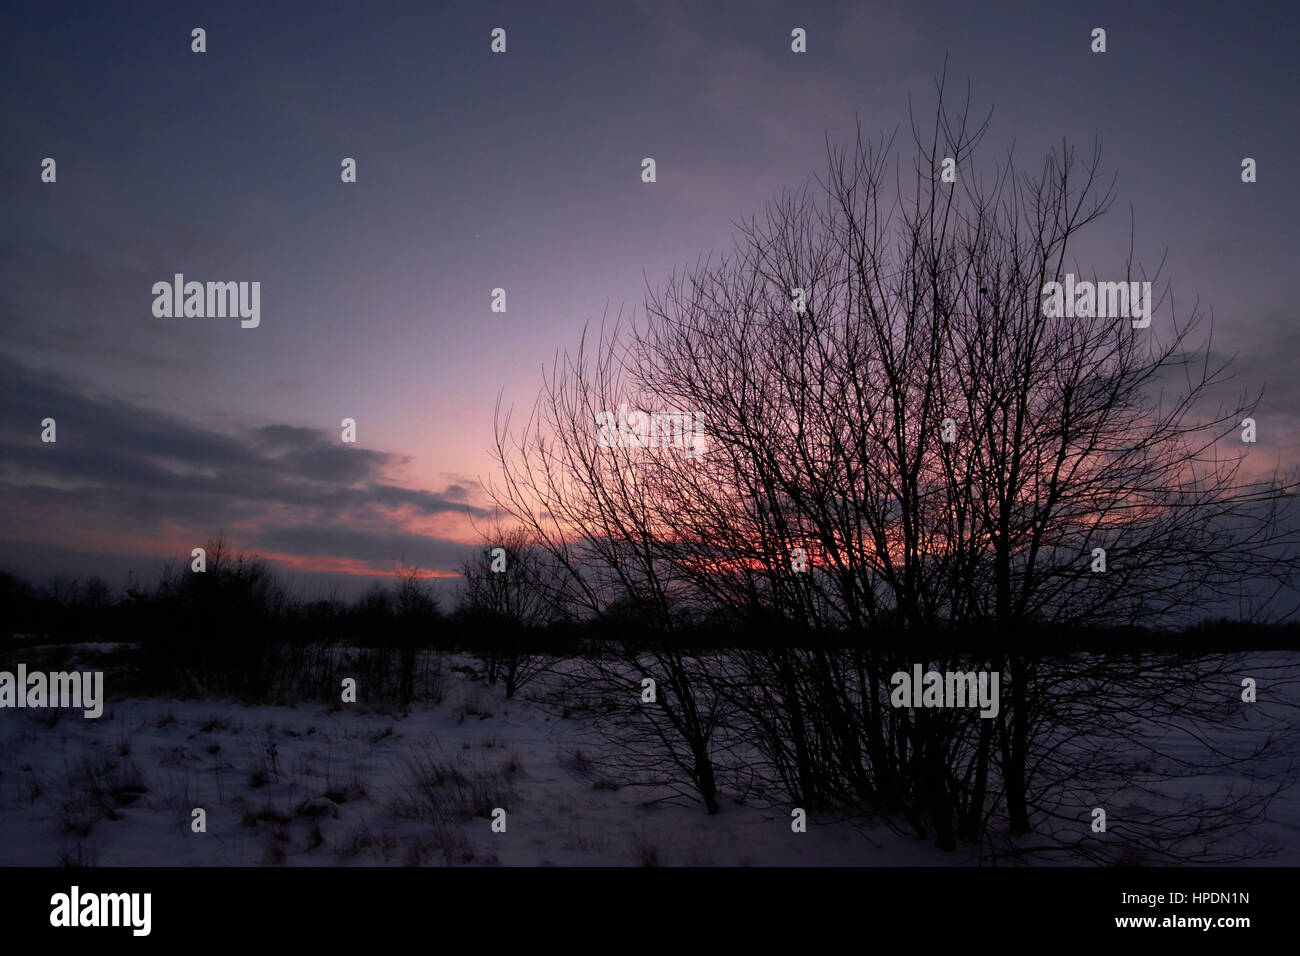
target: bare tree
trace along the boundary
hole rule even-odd
[[[674,633],[674,607],[694,607],[765,634],[765,648],[702,665],[697,655],[675,661],[682,717],[707,702],[708,720],[674,730],[710,771],[718,753],[750,749],[787,798],[834,804],[869,802],[933,830],[941,846],[982,836],[997,808],[1015,833],[1034,829],[1030,811],[1066,786],[1061,765],[1041,759],[1059,736],[1095,733],[1112,712],[1113,695],[1093,708],[1061,705],[1062,670],[1082,682],[1100,671],[1081,658],[1057,666],[1059,630],[1184,619],[1235,592],[1243,577],[1274,592],[1293,587],[1299,542],[1288,514],[1297,476],[1251,474],[1235,431],[1255,406],[1245,398],[1214,410],[1229,370],[1210,361],[1211,331],[1203,313],[1178,314],[1167,283],[1144,316],[1092,308],[1067,319],[1044,309],[1044,291],[1066,271],[1087,274],[1071,259],[1079,234],[1112,206],[1113,188],[1099,180],[1099,149],[1081,164],[1068,144],[1049,154],[1036,174],[1021,173],[1010,154],[988,165],[977,157],[989,121],[971,122],[970,99],[953,111],[940,81],[933,127],[924,133],[913,121],[914,164],[890,181],[892,139],[828,149],[827,173],[817,184],[779,197],[763,218],[743,223],[733,252],[677,274],[648,297],[644,324],[603,329],[595,347],[557,361],[522,436],[509,442],[509,418],[497,420],[502,474],[496,497],[567,572],[555,598],[599,614],[616,596],[664,634]],[[1005,699],[994,720],[964,712],[890,707],[886,682],[916,661],[944,668],[964,663],[999,674]],[[592,422],[620,404],[639,410],[682,410],[707,424],[707,453],[689,457],[670,447],[604,447]],[[1159,684],[1186,687],[1222,661],[1163,663]],[[1122,282],[1158,283],[1135,266],[1131,242]],[[1203,721],[1236,719],[1211,708],[1197,711]]]
[[[507,698],[512,698],[521,687],[546,671],[546,656],[531,651],[529,645],[536,642],[542,629],[557,617],[547,597],[547,553],[533,544],[527,530],[521,527],[505,529],[498,523],[484,537],[482,546],[461,565],[463,589],[462,618],[479,631],[477,642],[488,648],[480,654],[484,662],[488,684],[503,680]]]
[[[574,687],[603,715],[617,714],[621,746],[634,738],[643,745],[629,748],[643,771],[662,769],[668,774],[655,777],[671,785],[682,783],[703,802],[709,813],[718,812],[714,743],[721,698],[698,678],[703,659],[675,640],[684,580],[662,553],[655,461],[662,450],[613,442],[602,444],[596,430],[597,416],[619,407],[625,396],[613,356],[602,341],[590,356],[582,346],[575,357],[557,361],[524,433],[512,444],[508,438],[509,418],[498,420],[498,448],[503,485],[491,489],[499,507],[527,529],[532,542],[549,555],[548,603],[572,617],[636,624],[585,655]],[[643,694],[645,680],[654,681],[654,697]]]
[[[399,655],[399,701],[402,708],[410,708],[414,694],[416,660],[420,646],[428,641],[429,629],[439,616],[438,602],[431,592],[429,584],[418,567],[402,561],[395,564],[394,573],[397,583],[393,600]]]

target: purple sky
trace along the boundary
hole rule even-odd
[[[0,184],[4,214],[0,301],[0,566],[31,577],[98,574],[119,587],[130,568],[146,577],[216,531],[295,567],[299,586],[338,583],[352,593],[401,559],[449,574],[473,533],[466,515],[482,514],[496,396],[525,409],[535,397],[542,368],[605,311],[638,310],[646,284],[731,243],[732,223],[822,170],[825,139],[896,129],[905,144],[908,94],[924,111],[946,56],[953,90],[971,81],[976,107],[995,110],[984,152],[1014,152],[1029,171],[1065,136],[1086,152],[1099,137],[1106,171],[1118,174],[1116,210],[1089,232],[1081,266],[1104,275],[1122,267],[1132,206],[1140,263],[1164,266],[1180,304],[1214,310],[1216,352],[1237,353],[1241,388],[1267,387],[1259,415],[1261,464],[1296,462],[1300,378],[1292,369],[1299,193],[1287,165],[1297,154],[1295,6],[1174,5],[947,3],[655,3],[161,4],[7,3],[0,11]],[[261,326],[242,330],[237,319],[153,317],[151,286],[180,272],[189,279],[261,281]],[[358,446],[339,444],[339,419],[357,419]],[[57,445],[39,443],[41,418],[57,418]],[[791,28],[807,29],[808,54],[790,53]],[[358,160],[358,183],[340,183],[341,158]],[[1109,52],[1091,54],[1089,32],[1106,27]],[[1259,182],[1239,181],[1243,156],[1258,160]],[[508,30],[508,53],[492,55],[489,32]],[[489,311],[491,289],[507,289],[508,313]],[[190,29],[206,28],[208,52],[190,52]],[[41,159],[57,159],[57,183],[40,182]],[[640,160],[655,157],[658,182],[641,183]]]

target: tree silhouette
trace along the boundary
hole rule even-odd
[[[533,544],[524,528],[505,529],[497,523],[484,537],[482,546],[462,563],[463,602],[460,609],[461,622],[475,631],[479,641],[489,645],[482,655],[489,685],[503,680],[507,698],[513,698],[519,689],[546,670],[546,658],[530,651],[526,644],[528,634],[539,630],[556,618],[548,601],[545,583],[547,555]]]
[[[1293,586],[1299,544],[1289,515],[1297,476],[1250,474],[1238,432],[1254,401],[1218,406],[1230,368],[1211,361],[1211,325],[1201,311],[1179,314],[1167,283],[1150,307],[1160,321],[1096,309],[1064,318],[1044,308],[1044,290],[1066,272],[1086,274],[1071,258],[1081,232],[1111,209],[1114,191],[1099,180],[1099,148],[1083,163],[1068,144],[1049,153],[1036,174],[1021,173],[1010,154],[986,166],[977,154],[989,121],[971,122],[970,99],[953,111],[940,79],[933,127],[924,133],[913,120],[913,165],[891,175],[892,138],[829,149],[826,173],[812,186],[780,195],[762,218],[743,223],[733,252],[677,273],[647,299],[645,321],[609,327],[552,366],[530,419],[517,434],[498,416],[499,506],[528,528],[564,572],[553,597],[600,615],[614,597],[636,606],[644,622],[671,636],[680,607],[708,612],[764,635],[762,649],[707,659],[689,654],[667,664],[685,716],[707,700],[708,720],[672,724],[698,772],[725,750],[781,782],[781,798],[821,805],[869,804],[902,814],[945,846],[982,838],[997,807],[1013,833],[1029,833],[1076,772],[1047,759],[1061,734],[1077,739],[1105,728],[1120,689],[1101,694],[1096,674],[1164,688],[1147,702],[1181,700],[1201,723],[1236,720],[1229,686],[1222,706],[1194,707],[1188,688],[1231,667],[1221,656],[1162,662],[1153,681],[1131,662],[1056,661],[1060,632],[1186,620],[1221,606],[1246,579],[1262,594],[1257,613],[1279,613],[1274,597]],[[888,702],[888,677],[914,663],[985,669],[1002,676],[1003,705],[991,721],[967,711],[894,708]],[[687,411],[707,425],[706,453],[598,441],[598,414],[623,405],[647,412]],[[1124,275],[1088,281],[1159,282],[1135,266],[1131,241]],[[1220,822],[1242,819],[1258,800],[1242,797]],[[1164,818],[1147,831],[1166,847],[1172,823]]]

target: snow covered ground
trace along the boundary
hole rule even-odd
[[[789,809],[742,806],[726,798],[718,816],[662,791],[619,785],[601,772],[599,757],[607,744],[591,736],[587,725],[504,695],[461,670],[452,671],[447,661],[445,699],[436,707],[415,707],[410,714],[373,712],[361,705],[277,707],[214,701],[111,700],[100,720],[86,720],[76,711],[9,710],[0,713],[0,865],[148,865],[959,865],[977,862],[970,851],[942,853],[928,841],[888,829],[810,816],[806,834],[791,832]],[[1286,845],[1273,863],[1300,863],[1300,797],[1294,786],[1274,804],[1260,832]],[[506,809],[506,832],[494,833],[489,815],[495,806]],[[206,833],[192,832],[193,810],[206,811]]]

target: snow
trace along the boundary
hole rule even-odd
[[[196,865],[706,865],[970,865],[978,862],[972,849],[943,853],[928,841],[883,825],[809,814],[807,833],[792,833],[790,807],[742,805],[724,796],[717,816],[664,790],[619,785],[602,772],[600,756],[609,744],[595,737],[586,722],[563,718],[527,700],[506,700],[502,691],[444,665],[446,697],[438,706],[414,706],[409,714],[371,710],[362,705],[246,706],[223,700],[112,699],[98,721],[71,711],[12,710],[0,713],[0,864],[41,866],[72,862],[108,866]],[[1276,801],[1258,834],[1283,844],[1283,855],[1263,862],[1300,864],[1300,802],[1294,785]],[[493,802],[506,803],[506,833],[493,832],[489,813]],[[191,831],[193,809],[206,812],[206,833]],[[421,792],[411,774],[422,766],[425,779],[442,774]],[[474,817],[459,814],[461,796]]]

